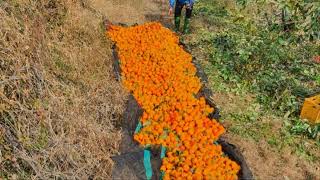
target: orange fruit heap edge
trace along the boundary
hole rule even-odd
[[[166,156],[163,160],[161,170],[165,172],[164,179],[224,179],[231,180],[238,179],[237,174],[240,169],[239,165],[223,155],[222,146],[213,143],[226,131],[223,126],[213,119],[209,119],[207,116],[215,110],[207,105],[203,97],[198,99],[194,96],[199,92],[202,84],[196,74],[196,69],[192,62],[192,56],[186,52],[179,45],[179,39],[173,32],[163,26],[159,23],[152,22],[132,27],[111,26],[107,34],[116,44],[120,61],[122,76],[122,83],[128,91],[132,92],[140,106],[145,110],[140,120],[144,126],[139,133],[135,134],[134,139],[144,146],[150,145],[155,146],[163,146],[167,148]]]

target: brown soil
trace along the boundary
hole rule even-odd
[[[241,151],[245,157],[248,164],[257,179],[269,179],[273,180],[284,179],[293,179],[302,180],[313,179],[315,180],[320,178],[317,174],[319,171],[319,167],[314,167],[318,164],[311,163],[307,161],[292,154],[290,149],[283,150],[279,152],[274,149],[270,148],[269,144],[262,139],[259,143],[249,139],[245,139],[239,136],[235,135],[227,134],[227,138],[229,142],[237,146]]]
[[[102,14],[109,20],[114,23],[122,23],[130,25],[137,23],[140,24],[145,22],[154,21],[161,21],[162,23],[169,24],[171,18],[166,15],[168,11],[168,6],[166,0],[116,0],[118,1],[110,0],[90,0],[93,9],[97,10]]]
[[[279,150],[270,146],[266,141],[267,140],[262,138],[257,142],[252,139],[243,137],[239,134],[227,133],[225,137],[229,143],[236,145],[243,154],[255,177],[262,180],[266,179],[275,180],[281,179],[288,180],[319,180],[320,162],[310,162],[302,157],[298,157],[292,150],[293,148],[289,147]],[[252,101],[252,97],[248,96],[245,98],[241,98],[237,95],[222,93],[215,94],[214,99],[223,111],[222,115],[229,113],[241,113],[247,109]],[[276,119],[273,117],[263,117],[263,121],[271,124],[272,128],[268,133],[277,134],[283,126],[282,120]],[[232,122],[225,120],[224,124],[227,129],[232,126]],[[319,152],[313,152],[319,157]]]

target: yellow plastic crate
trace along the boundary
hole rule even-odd
[[[306,98],[300,115],[301,119],[306,119],[310,121],[312,123],[320,123],[320,94],[309,98]]]

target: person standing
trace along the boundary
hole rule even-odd
[[[190,21],[192,13],[194,1],[196,0],[169,0],[170,7],[169,11],[169,15],[171,15],[173,11],[173,7],[174,9],[174,18],[175,30],[177,33],[180,29],[180,23],[181,15],[183,7],[187,8],[186,9],[186,13],[184,21],[183,32],[183,33],[188,34],[190,31]],[[175,5],[175,9],[174,7]]]

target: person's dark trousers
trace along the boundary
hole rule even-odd
[[[178,32],[180,28],[180,21],[183,7],[186,6],[186,12],[184,24],[183,31],[185,33],[189,33],[190,29],[190,19],[192,14],[193,6],[194,5],[190,5],[179,3],[179,1],[176,1],[175,12],[175,31]]]

